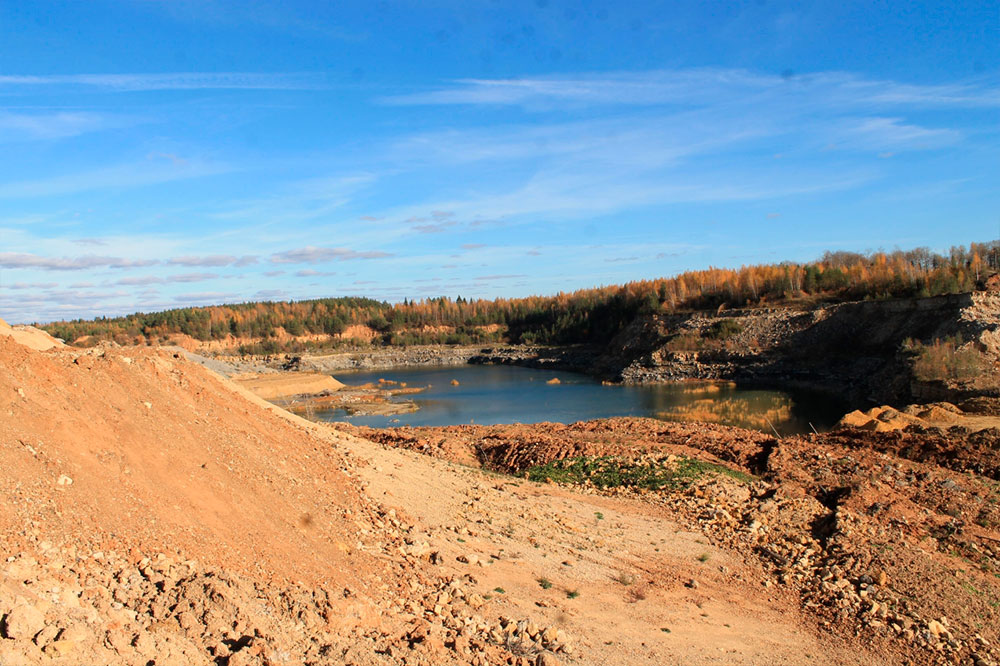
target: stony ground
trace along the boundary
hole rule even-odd
[[[851,429],[813,437],[775,439],[756,432],[702,424],[673,424],[643,419],[612,419],[571,425],[543,424],[532,426],[461,426],[445,428],[356,429],[358,434],[382,443],[513,474],[538,471],[540,465],[575,457],[601,458],[670,470],[695,459],[734,473],[709,471],[655,491],[625,486],[602,489],[599,473],[572,482],[581,490],[663,508],[675,522],[706,537],[707,542],[745,561],[738,575],[751,585],[788,595],[807,616],[833,635],[850,636],[891,662],[996,664],[1000,603],[1000,487],[998,431],[875,432]]]
[[[994,663],[997,634],[997,477],[988,475],[990,438],[941,444],[942,434],[846,432],[815,439],[772,439],[756,432],[714,426],[623,420],[564,425],[368,431],[310,423],[264,402],[174,352],[148,349],[30,350],[0,335],[0,493],[7,509],[0,517],[0,664],[577,664],[771,664]],[[576,456],[600,456],[672,471],[697,458],[703,466],[661,490],[536,482],[522,477],[535,466]]]

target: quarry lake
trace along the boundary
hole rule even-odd
[[[508,366],[471,365],[452,367],[382,369],[374,371],[336,373],[336,378],[348,385],[375,383],[382,379],[405,383],[407,387],[428,387],[421,393],[397,397],[392,400],[411,400],[419,406],[418,411],[388,416],[348,415],[342,410],[317,411],[313,417],[327,421],[341,421],[373,427],[458,425],[474,423],[479,425],[549,422],[569,423],[591,419],[624,416],[649,417],[673,421],[709,421],[770,432],[772,424],[782,435],[828,429],[843,413],[842,405],[827,397],[810,393],[742,388],[730,383],[678,383],[640,386],[608,385],[582,374]]]

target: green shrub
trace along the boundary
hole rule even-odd
[[[708,338],[721,341],[734,337],[743,331],[742,325],[734,319],[722,319],[712,323],[705,335]]]
[[[978,351],[971,347],[963,347],[960,335],[948,338],[934,340],[930,345],[910,339],[904,343],[904,349],[913,355],[913,375],[921,381],[970,381],[980,376],[987,368],[984,358]]]

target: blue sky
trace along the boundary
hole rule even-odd
[[[391,301],[437,295],[485,297],[543,294],[675,274],[686,269],[817,258],[826,249],[944,248],[1000,235],[1000,4],[993,2],[654,3],[502,2],[491,0],[339,3],[96,0],[89,2],[0,2],[0,317],[13,322],[44,321],[246,300],[362,295]]]

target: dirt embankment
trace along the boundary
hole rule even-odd
[[[338,426],[386,444],[509,473],[565,479],[567,468],[585,474],[574,481],[584,491],[636,499],[668,508],[676,519],[708,535],[712,542],[753,557],[765,588],[789,591],[820,624],[884,652],[886,662],[995,664],[1000,656],[1000,577],[1000,430],[904,432],[878,432],[850,429],[817,436],[774,439],[759,433],[721,426],[665,423],[646,419],[614,419],[566,425],[500,426],[460,426],[444,428],[402,428],[384,431]],[[654,489],[628,480],[649,478],[650,469],[682,481]],[[613,474],[606,473],[610,463],[571,466],[565,460],[614,461]],[[720,465],[731,473],[697,473],[703,464]]]
[[[140,348],[37,352],[0,335],[0,494],[5,508],[0,517],[0,631],[0,664],[268,664],[499,663],[510,652],[487,638],[499,625],[481,615],[482,591],[467,580],[433,571],[429,562],[408,552],[412,527],[402,513],[371,498],[356,470],[367,463],[341,450],[348,437],[322,430],[269,405],[176,354]],[[550,653],[562,644],[551,641],[535,649]]]

